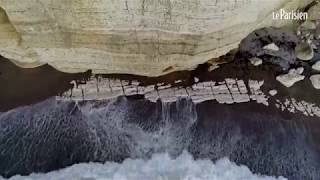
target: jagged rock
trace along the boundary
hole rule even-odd
[[[277,90],[270,90],[269,93],[271,96],[275,96],[278,92]]]
[[[315,89],[320,89],[320,74],[316,75],[312,75],[310,78],[311,81],[313,86],[314,86]]]
[[[314,22],[310,21],[306,21],[302,23],[300,27],[300,28],[308,30],[315,30],[316,28],[316,24]]]
[[[270,27],[268,28],[263,28],[255,31],[248,36],[241,42],[240,47],[240,52],[245,55],[249,57],[258,57],[262,59],[267,62],[281,66],[282,68],[286,70],[290,68],[290,65],[295,64],[297,59],[294,51],[294,47],[298,44],[299,40],[297,35],[291,30],[287,28],[276,28]],[[272,51],[263,49],[264,45],[272,44],[270,43],[281,44],[279,51]]]
[[[313,63],[312,69],[318,71],[320,71],[320,61],[317,61],[314,65]]]
[[[302,67],[300,67],[296,69],[291,69],[289,70],[289,74],[301,74],[299,75],[303,74],[304,70],[304,68]]]
[[[308,11],[308,19],[311,20],[319,20],[320,18],[320,3],[317,3],[317,4],[311,7]]]
[[[274,43],[270,43],[272,44],[269,44],[263,47],[264,50],[273,51],[278,51],[281,49]]]
[[[209,72],[214,71],[214,70],[219,68],[219,65],[215,65],[213,64],[209,66],[208,70]]]
[[[258,66],[262,64],[262,59],[255,57],[254,58],[250,58],[249,61],[250,61],[252,65],[257,66]]]
[[[255,57],[254,58],[250,58],[249,61],[250,61],[252,65],[257,66],[261,65],[263,63],[262,59]]]
[[[304,7],[313,0],[271,0],[263,2],[259,0],[216,1],[206,0],[173,0],[169,1],[149,0],[89,0],[30,0],[26,1],[16,0],[0,0],[1,13],[3,14],[0,25],[1,32],[0,41],[0,54],[24,67],[31,67],[46,63],[62,71],[69,72],[80,72],[92,69],[94,73],[115,73],[136,74],[150,76],[157,76],[175,71],[191,69],[211,59],[225,54],[229,51],[238,47],[240,41],[253,31],[262,27],[273,26],[278,27],[290,23],[290,21],[273,21],[272,13],[282,8],[289,11]]]
[[[311,47],[309,43],[305,42],[301,42],[303,43],[298,44],[295,49],[295,53],[298,59],[299,58],[301,60],[307,61],[311,60],[314,56],[314,51],[312,47]]]
[[[250,89],[250,92],[243,80],[232,79],[228,78],[221,82],[206,81],[197,83],[189,87],[174,87],[160,83],[156,85],[142,86],[138,83],[130,83],[127,81],[103,78],[99,77],[100,79],[92,78],[85,84],[79,85],[75,85],[71,91],[65,93],[61,96],[56,97],[59,101],[68,100],[82,101],[91,100],[102,100],[111,99],[120,96],[143,95],[147,99],[155,103],[159,99],[164,102],[174,102],[181,98],[190,98],[193,102],[198,103],[210,100],[215,100],[220,103],[225,104],[230,104],[254,101],[268,106],[268,97],[262,92],[261,87],[264,83],[263,81],[253,80],[249,80],[248,86]]]
[[[318,47],[320,42],[318,39],[320,38],[319,35],[319,31],[320,25],[318,21],[305,21],[297,30],[299,35],[298,35],[301,41],[306,42],[309,44],[311,48],[315,50],[319,48]]]
[[[296,75],[289,74],[286,74],[282,75],[277,76],[277,78],[276,79],[282,84],[287,87],[291,87],[292,86],[297,82],[302,80],[306,77],[305,76],[296,74]]]
[[[299,72],[301,72],[301,70],[295,69],[291,69],[289,72],[289,73],[277,76],[276,79],[277,80],[282,84],[287,87],[291,87],[297,82],[304,80],[305,76],[300,74],[303,74]]]
[[[295,113],[300,112],[307,116],[315,116],[320,117],[320,108],[313,103],[311,103],[304,101],[299,101],[293,98],[289,98],[291,99],[287,99],[283,102],[279,101],[281,100],[276,100],[277,103],[276,106],[283,111],[290,111],[288,112]]]

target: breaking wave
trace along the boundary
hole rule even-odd
[[[195,105],[190,99],[180,99],[175,103],[152,102],[141,99],[119,97],[109,101],[94,101],[78,103],[71,101],[57,101],[53,99],[49,99],[40,103],[0,113],[0,175],[6,178],[13,177],[19,179],[19,175],[23,175],[27,178],[50,179],[81,179],[90,180],[94,177],[102,179],[121,179],[120,174],[125,175],[129,179],[140,178],[144,175],[148,175],[148,180],[157,177],[172,180],[171,176],[183,179],[201,177],[209,179],[238,179],[248,179],[258,177],[251,174],[248,168],[255,174],[267,175],[277,177],[282,176],[294,180],[308,179],[317,180],[320,175],[319,153],[314,146],[312,131],[306,131],[309,121],[297,116],[288,121],[285,116],[274,113],[266,112],[265,106],[261,105],[262,112],[259,105],[247,103],[243,105],[224,106],[208,102]],[[230,162],[246,165],[248,169],[242,166],[238,167]],[[35,174],[28,176],[33,173],[49,173],[47,174]],[[313,127],[319,127],[314,122]]]
[[[273,177],[263,176],[253,174],[246,166],[238,166],[230,161],[226,158],[221,159],[214,164],[209,160],[194,160],[190,154],[185,151],[175,159],[171,158],[167,153],[154,154],[150,160],[132,159],[127,159],[122,163],[116,163],[108,162],[104,164],[94,163],[86,163],[74,165],[65,169],[44,174],[32,174],[26,177],[20,176],[14,176],[9,180],[45,180],[43,179],[52,180],[277,180],[285,180],[286,178],[281,177],[277,178]]]

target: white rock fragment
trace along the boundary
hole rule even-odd
[[[144,95],[146,99],[150,100],[152,102],[156,102],[159,98],[159,93],[156,91],[153,91],[149,92]]]
[[[164,102],[174,102],[181,98],[190,98],[195,103],[200,103],[206,101],[215,100],[219,103],[224,104],[232,104],[253,101],[268,106],[268,97],[260,90],[264,83],[264,81],[250,80],[248,85],[249,89],[247,87],[244,81],[242,80],[228,78],[223,81],[217,82],[210,81],[200,82],[193,84],[192,87],[173,87],[169,84],[159,83],[155,85],[144,86],[136,81],[129,82],[131,81],[112,79],[99,77],[98,79],[92,78],[85,83],[87,84],[81,84],[77,85],[74,81],[75,87],[61,96],[57,96],[56,99],[60,101],[67,100],[81,101],[86,100],[101,100],[112,99],[121,96],[142,95],[151,102],[155,102],[159,99]],[[197,77],[194,81],[200,81]],[[175,82],[182,82],[180,79]]]
[[[263,63],[262,59],[255,57],[254,58],[250,58],[249,61],[250,61],[252,65],[257,66],[261,65]]]
[[[248,94],[248,90],[243,80],[238,80],[237,83],[238,89],[239,87],[239,92],[242,94]]]
[[[257,101],[255,102],[263,104],[267,106],[269,105],[268,100],[268,98],[261,90],[262,85],[263,87],[264,81],[250,80],[249,81],[249,85],[251,93],[250,98],[252,100]]]
[[[199,78],[195,77],[194,78],[194,82],[197,83],[199,82]]]
[[[289,74],[300,74],[300,75],[304,72],[304,68],[302,67],[298,67],[300,68],[294,69],[294,68],[289,70]]]
[[[136,81],[132,81],[131,84],[135,86],[137,86],[141,83],[137,81]]]
[[[281,102],[280,100],[276,100],[276,107],[280,109],[282,110],[280,111],[284,111],[286,110],[292,113],[300,112],[304,114],[306,116],[316,116],[320,117],[320,109],[316,104],[307,102],[305,101],[298,101],[293,98],[289,99],[286,99],[285,102]]]
[[[184,88],[175,87],[174,90],[174,95],[180,98],[184,98],[188,97],[188,94],[186,89]]]
[[[269,44],[263,47],[264,50],[274,51],[278,51],[281,49],[274,43],[270,43],[272,44]]]
[[[297,82],[303,80],[305,77],[301,75],[294,75],[287,74],[283,75],[277,76],[277,80],[282,84],[287,87],[291,87],[292,86]]]
[[[317,61],[312,67],[313,70],[320,71],[320,61]]]
[[[311,60],[314,56],[314,51],[310,44],[306,42],[303,42],[296,46],[295,51],[296,56],[301,60],[307,61]]]
[[[303,67],[302,67],[300,67],[296,69],[296,72],[301,75],[302,73],[303,75],[304,69]]]
[[[138,94],[139,90],[138,89],[138,83],[135,81],[131,82],[131,83],[130,85],[129,81],[122,81],[123,88],[124,94],[124,95],[129,96]]]
[[[220,66],[216,64],[214,64],[210,65],[210,67],[208,69],[209,72],[213,71],[219,68]]]
[[[320,74],[316,75],[312,75],[310,78],[311,81],[313,86],[314,86],[315,89],[320,89]]]
[[[297,31],[297,35],[300,36],[301,35],[301,31],[298,27]]]
[[[276,79],[278,81],[282,84],[287,87],[289,87],[293,86],[296,82],[304,80],[305,76],[300,74],[301,72],[301,68],[300,70],[296,69],[291,69],[288,74],[285,74],[277,76]]]
[[[270,90],[269,93],[272,97],[273,96],[277,95],[278,91],[276,90]]]
[[[177,101],[177,98],[174,93],[174,89],[172,88],[167,89],[159,90],[159,98],[160,98],[162,102],[173,102]]]
[[[137,91],[138,89],[138,94],[140,95],[144,95],[145,93],[145,87],[141,86],[138,86]]]
[[[158,86],[158,90],[167,89],[173,86],[171,84],[167,84],[167,85]]]
[[[149,85],[148,87],[147,85],[144,89],[144,91],[145,93],[154,91],[155,89],[155,85]]]

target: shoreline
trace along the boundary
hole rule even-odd
[[[320,142],[319,138],[320,132],[320,91],[314,88],[308,77],[318,73],[311,68],[314,61],[290,61],[292,57],[281,61],[289,64],[283,64],[264,54],[260,56],[268,60],[256,67],[248,59],[253,57],[259,51],[246,52],[244,47],[239,52],[220,58],[226,62],[210,72],[211,64],[204,64],[192,71],[182,71],[154,78],[121,74],[101,75],[93,75],[89,72],[77,74],[69,74],[58,72],[48,65],[32,69],[22,69],[5,60],[0,60],[0,84],[6,85],[0,91],[0,134],[0,163],[0,176],[9,177],[19,174],[26,175],[36,172],[49,172],[83,162],[122,162],[128,158],[141,159],[148,159],[155,153],[167,152],[175,158],[184,150],[187,150],[196,159],[207,159],[214,161],[227,156],[233,162],[246,165],[254,173],[273,176],[283,176],[293,180],[308,179],[317,179],[320,175]],[[277,76],[302,66],[304,71],[299,74],[305,79],[297,82],[291,87],[286,87],[277,80]],[[175,95],[174,100],[166,102],[161,101],[161,92],[168,90],[164,97]],[[234,94],[247,96],[249,100],[237,102]],[[102,95],[100,101],[90,97],[90,93],[101,96],[101,92],[109,92]],[[139,87],[152,86],[151,90],[139,93]],[[200,103],[193,100],[195,96],[206,97],[210,95],[209,99],[202,99]],[[186,93],[177,95],[176,91],[170,91],[177,88],[185,89]],[[232,83],[241,81],[241,86],[229,83],[227,79],[233,79]],[[286,42],[287,48],[293,48],[292,42]],[[220,102],[216,97],[223,97],[222,100],[229,100]],[[275,94],[271,95],[270,90],[276,90]],[[204,85],[212,83],[209,88]],[[259,97],[263,97],[263,101],[259,101]],[[155,95],[150,99],[150,93]],[[253,42],[259,44],[259,40]]]

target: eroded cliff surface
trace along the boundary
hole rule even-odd
[[[279,26],[289,23],[288,21],[272,21],[272,13],[280,9],[293,10],[303,7],[312,0],[223,0],[186,0],[82,0],[30,0],[26,1],[16,0],[0,0],[1,13],[0,30],[0,54],[23,67],[35,67],[47,63],[61,71],[68,72],[81,72],[91,69],[95,73],[114,73],[135,74],[149,76],[158,76],[175,71],[191,69],[202,63],[225,54],[232,49],[236,48],[241,40],[255,29],[266,26]]]

